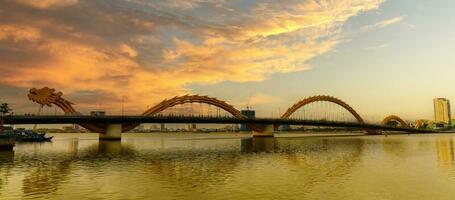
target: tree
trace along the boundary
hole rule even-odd
[[[0,106],[0,111],[2,114],[2,116],[5,114],[9,113],[12,109],[10,109],[8,104],[6,103],[2,103]]]
[[[10,109],[7,103],[2,103],[0,106],[1,119],[0,124],[0,128],[3,128],[3,119],[5,114],[9,113],[12,109]]]

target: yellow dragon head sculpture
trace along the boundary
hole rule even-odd
[[[61,92],[57,92],[56,94],[56,91],[57,90],[46,87],[39,89],[34,88],[30,89],[28,96],[29,100],[30,100],[39,104],[43,106],[45,105],[50,107],[57,102],[62,100],[61,96],[64,94]]]

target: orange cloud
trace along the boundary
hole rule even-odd
[[[102,104],[103,108],[113,111],[118,111],[122,100],[131,112],[139,113],[148,106],[166,98],[188,93],[187,85],[192,83],[211,84],[226,81],[260,81],[275,73],[292,72],[309,69],[306,61],[331,50],[339,41],[341,27],[349,18],[362,12],[377,8],[382,2],[381,0],[299,1],[283,1],[267,3],[255,3],[251,6],[237,5],[219,0],[155,1],[116,1],[109,4],[91,0],[28,1],[24,0],[0,2],[0,7],[6,7],[13,11],[9,20],[0,20],[0,45],[4,49],[0,55],[0,73],[2,77],[0,84],[23,88],[47,86],[54,87],[75,98],[79,98],[82,102],[75,102],[86,108],[90,108],[95,104]],[[254,100],[262,104],[271,98],[258,95]],[[80,95],[88,95],[93,98],[84,98]],[[52,8],[42,13],[41,9]]]
[[[19,3],[37,8],[44,9],[54,7],[61,7],[66,6],[73,5],[78,3],[78,0],[18,0]]]
[[[4,25],[0,25],[0,40],[5,40],[10,39],[14,41],[14,42],[29,41],[34,41],[40,37],[40,33],[38,29],[30,27],[24,26]]]

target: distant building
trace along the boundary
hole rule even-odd
[[[161,129],[155,124],[153,124],[150,129],[152,132],[159,132]]]
[[[106,114],[106,112],[104,111],[91,111],[90,114],[90,116],[105,116]]]
[[[250,119],[254,119],[255,117],[255,110],[251,110],[247,109],[248,110],[241,110],[241,114],[246,117]],[[240,131],[252,131],[245,125],[247,124],[241,124],[240,127]]]
[[[291,131],[292,130],[290,125],[282,125],[279,127],[279,131]]]
[[[434,106],[435,122],[445,123],[449,125],[450,126],[452,122],[451,117],[451,112],[450,103],[448,99],[442,98],[437,98],[433,100],[434,102]]]
[[[167,130],[164,123],[161,123],[160,126],[160,131],[163,132],[167,131]]]
[[[192,123],[193,124],[188,124],[188,131],[192,132],[196,132],[197,131],[197,127],[196,124]]]
[[[431,123],[430,120],[420,119],[418,120],[416,120],[415,124],[415,128],[426,128],[430,127]]]

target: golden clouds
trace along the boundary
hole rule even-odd
[[[360,12],[378,8],[378,7],[384,0],[338,0],[334,1],[328,0],[323,1],[309,0],[296,3],[292,3],[288,1],[282,1],[274,3],[263,3],[258,5],[253,11],[259,22],[252,28],[248,34],[250,36],[269,36],[289,33],[308,28],[315,28],[339,26],[339,22],[344,23],[349,18],[356,15]]]
[[[63,41],[53,40],[47,40],[42,44],[37,44],[43,42],[41,41],[30,47],[40,53],[48,55],[50,59],[42,63],[38,66],[31,64],[15,69],[17,76],[12,74],[4,79],[4,81],[17,86],[29,87],[34,81],[39,80],[62,87],[67,90],[72,91],[81,89],[86,90],[92,89],[96,85],[89,83],[94,80],[100,84],[95,87],[102,89],[111,89],[116,86],[115,82],[102,80],[103,78],[109,76],[113,77],[130,76],[130,69],[136,66],[134,62],[119,56],[110,55],[92,48],[93,47]]]
[[[40,34],[39,30],[34,28],[25,26],[5,25],[0,25],[0,40],[5,40],[10,39],[15,42],[27,41],[31,41],[35,40],[39,38]]]
[[[4,79],[0,80],[0,84],[22,87],[37,87],[48,85],[71,94],[75,94],[81,91],[97,91],[90,94],[104,95],[101,99],[112,99],[113,104],[105,106],[113,109],[119,104],[118,100],[120,96],[128,96],[127,107],[140,111],[146,106],[162,99],[188,92],[186,86],[193,83],[211,84],[226,81],[259,81],[274,73],[291,72],[308,69],[306,61],[331,50],[339,41],[341,27],[346,20],[362,12],[377,8],[382,0],[325,0],[319,1],[311,0],[293,1],[287,0],[265,3],[253,0],[249,3],[217,0],[156,1],[136,0],[127,1],[121,0],[110,1],[90,0],[50,0],[36,1],[18,0],[0,3],[0,11],[12,17],[8,20],[0,20],[0,46],[4,47],[0,56],[4,61],[0,65]],[[266,98],[258,97],[261,101]]]
[[[136,57],[137,57],[138,53],[138,52],[128,45],[126,44],[121,44],[120,46],[120,50],[128,56],[133,58]]]
[[[55,7],[60,7],[72,5],[76,4],[79,1],[77,0],[18,0],[19,3],[37,8],[43,9]]]

